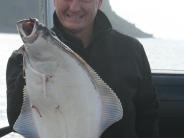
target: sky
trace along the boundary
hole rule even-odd
[[[184,40],[184,15],[183,17],[184,10],[183,6],[184,4],[184,0],[110,0],[110,4],[111,4],[113,10],[119,15],[130,22],[133,23],[139,28],[146,32],[153,34],[155,37],[160,38],[178,40]]]

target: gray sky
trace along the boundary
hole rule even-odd
[[[180,39],[184,40],[184,15],[183,17],[184,10],[183,6],[184,4],[184,0],[110,0],[110,4],[111,4],[113,10],[119,15],[130,22],[135,24],[136,26],[144,31],[149,33],[154,34],[155,37],[167,39],[172,39],[176,40]]]

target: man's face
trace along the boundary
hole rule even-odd
[[[100,8],[102,0],[54,0],[56,12],[59,19],[61,23],[62,23],[64,27],[73,32],[78,32],[82,31],[86,29],[92,25],[98,9]]]

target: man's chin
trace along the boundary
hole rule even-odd
[[[83,30],[79,27],[72,27],[70,26],[68,27],[69,26],[65,27],[66,31],[72,33],[79,33]]]

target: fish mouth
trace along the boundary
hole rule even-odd
[[[23,22],[22,27],[25,34],[26,35],[28,36],[32,33],[34,26],[35,21],[32,19],[29,20],[25,22]]]
[[[38,36],[37,31],[38,26],[39,24],[37,19],[35,18],[28,18],[30,19],[25,19],[17,22],[17,29],[23,41],[26,42],[32,43],[37,37]]]

